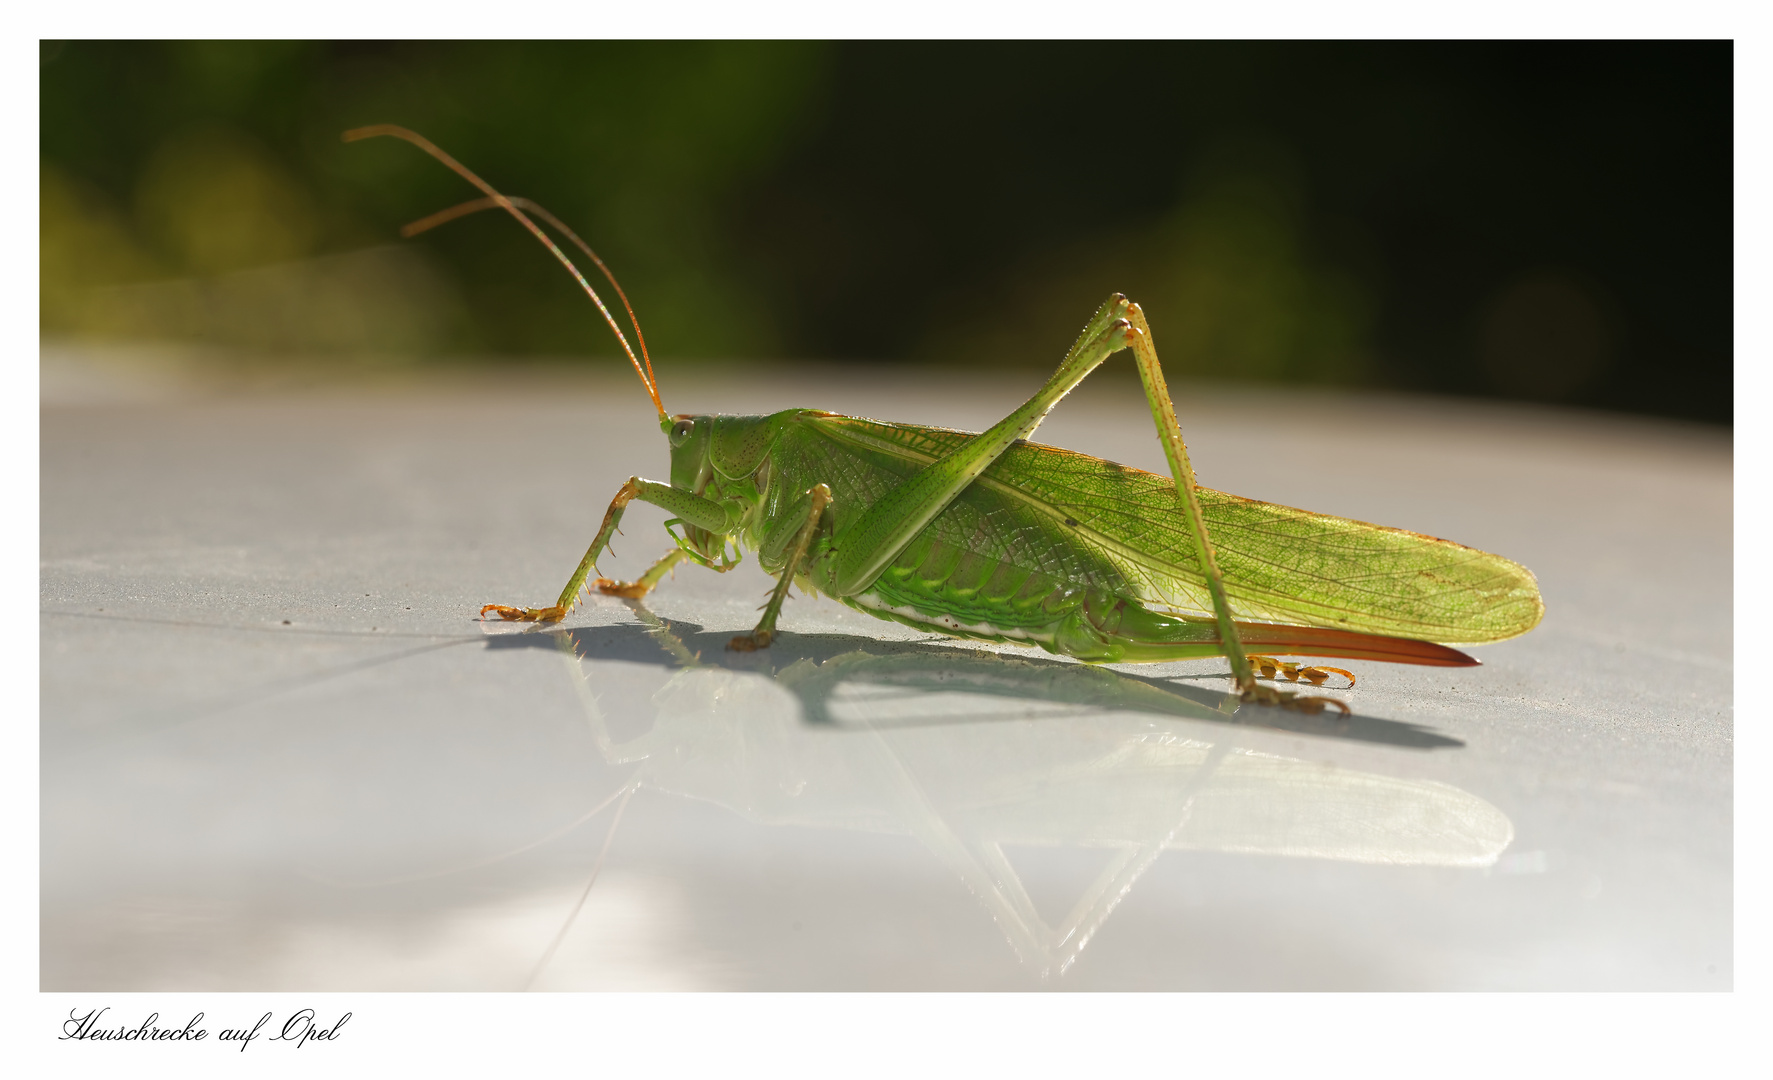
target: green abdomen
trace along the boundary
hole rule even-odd
[[[1062,623],[1083,605],[1087,590],[1043,572],[921,536],[862,594],[844,600],[851,606],[875,616],[942,633],[985,640],[1050,644]]]

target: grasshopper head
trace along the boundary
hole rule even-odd
[[[711,447],[716,417],[679,414],[661,420],[661,427],[668,437],[671,457],[670,482],[673,487],[702,495],[712,477]]]
[[[761,497],[759,468],[766,458],[775,434],[775,417],[677,414],[660,423],[671,444],[671,487],[723,502],[734,500],[754,505]],[[698,552],[713,559],[719,556],[726,539],[685,524],[685,537]]]
[[[729,481],[742,482],[754,474],[765,459],[774,440],[780,416],[691,415],[679,414],[661,422],[671,444],[671,484],[675,488],[705,495],[710,482]]]

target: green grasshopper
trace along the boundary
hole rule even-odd
[[[1488,643],[1524,634],[1539,622],[1544,608],[1533,574],[1512,561],[1433,537],[1247,499],[1197,486],[1146,318],[1140,307],[1117,293],[1095,312],[1055,373],[1026,403],[982,434],[794,408],[764,416],[666,414],[633,308],[601,259],[569,229],[530,200],[506,197],[419,135],[387,124],[345,132],[346,141],[387,134],[411,142],[450,167],[486,194],[405,227],[407,237],[465,214],[498,207],[512,214],[566,266],[611,326],[651,398],[672,452],[669,484],[632,476],[616,494],[590,547],[552,607],[487,604],[479,612],[505,620],[555,622],[575,606],[630,501],[662,507],[676,547],[633,582],[589,581],[604,594],[639,599],[684,560],[724,573],[738,563],[740,542],[778,579],[754,631],[731,640],[737,651],[767,648],[792,582],[879,618],[958,638],[1031,645],[1091,663],[1152,662],[1226,656],[1243,700],[1318,708],[1330,699],[1302,698],[1256,683],[1255,670],[1321,685],[1336,668],[1304,667],[1274,659],[1278,655],[1350,658],[1443,666],[1474,666],[1478,661],[1446,644]],[[1053,407],[1108,357],[1131,348],[1172,478],[1027,440]],[[641,349],[639,357],[589,281],[531,217],[547,222],[594,261],[623,301]]]

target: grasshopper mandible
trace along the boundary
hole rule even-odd
[[[1321,684],[1335,669],[1283,663],[1275,655],[1351,658],[1441,666],[1470,666],[1478,661],[1447,645],[1495,642],[1523,634],[1539,623],[1544,607],[1531,571],[1507,559],[1424,535],[1242,498],[1197,486],[1144,312],[1118,293],[1098,308],[1053,376],[1026,403],[982,434],[797,409],[761,416],[666,414],[632,306],[601,259],[566,226],[528,199],[504,196],[423,137],[393,125],[346,131],[345,141],[383,135],[406,139],[450,167],[486,194],[405,227],[407,237],[479,209],[505,209],[543,243],[579,282],[616,335],[654,404],[672,453],[669,484],[632,476],[617,492],[592,543],[553,606],[534,608],[489,603],[480,610],[506,620],[554,622],[575,606],[631,500],[663,507],[676,547],[633,582],[589,581],[602,593],[638,600],[683,560],[723,572],[737,564],[742,542],[777,581],[755,630],[730,642],[738,651],[767,648],[792,582],[875,616],[953,637],[1029,645],[1092,663],[1151,662],[1226,656],[1243,700],[1319,707],[1330,699],[1298,698],[1255,682],[1255,671]],[[1059,400],[1112,354],[1131,348],[1172,478],[1027,440]],[[611,283],[635,327],[639,357],[591,284],[532,218],[542,219],[586,254]]]

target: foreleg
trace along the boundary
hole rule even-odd
[[[689,492],[676,489],[667,484],[631,477],[618,492],[607,510],[598,533],[554,605],[542,608],[529,608],[498,604],[485,604],[479,613],[484,618],[489,611],[506,621],[554,622],[562,619],[576,603],[586,581],[617,527],[629,502],[636,499],[659,506],[688,523],[723,536],[728,535],[738,526],[726,508],[720,504]],[[649,590],[678,560],[667,555],[641,578]],[[672,555],[684,557],[681,549]]]

